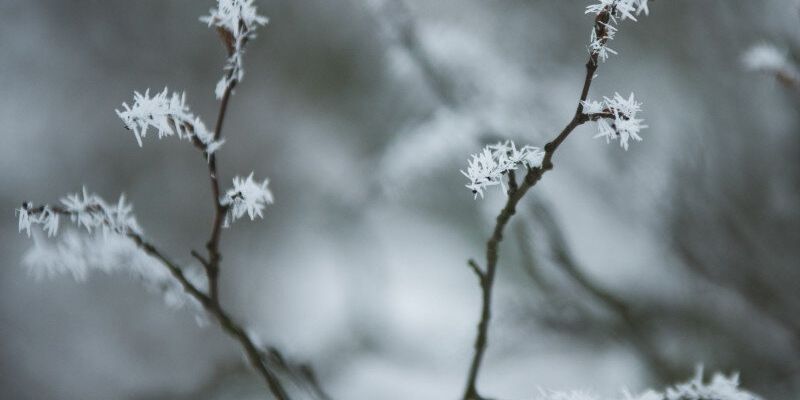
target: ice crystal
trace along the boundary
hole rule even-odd
[[[472,155],[468,162],[467,171],[460,172],[471,181],[465,186],[473,192],[475,198],[484,196],[484,191],[486,187],[498,185],[505,189],[503,178],[509,171],[517,169],[519,165],[524,165],[530,168],[540,167],[544,156],[544,151],[536,147],[526,146],[518,149],[512,140],[486,146],[481,152]]]
[[[191,139],[196,138],[203,146],[205,151],[210,155],[222,145],[223,141],[215,141],[213,132],[208,131],[200,118],[192,114],[186,103],[185,93],[174,92],[170,96],[169,91],[165,86],[164,91],[154,94],[151,98],[149,89],[143,94],[134,91],[134,103],[130,106],[126,103],[122,103],[122,110],[115,110],[117,114],[122,120],[126,128],[132,131],[139,145],[142,146],[142,138],[146,137],[151,128],[156,132],[159,138],[176,135],[179,139]]]
[[[244,48],[247,41],[256,37],[256,30],[259,25],[264,25],[268,23],[267,17],[258,15],[253,0],[218,0],[217,8],[210,9],[210,15],[201,17],[201,21],[207,23],[209,27],[215,26],[221,33],[229,52],[229,56],[225,66],[223,76],[218,82],[215,89],[215,95],[219,100],[236,83],[242,81],[244,74],[243,62]]]
[[[230,208],[225,220],[226,226],[247,214],[252,221],[257,217],[263,218],[263,211],[266,205],[274,203],[273,195],[268,187],[269,180],[267,178],[261,183],[256,182],[253,178],[253,172],[247,178],[235,177],[233,180],[233,187],[228,190],[221,200],[221,204]]]
[[[633,93],[626,99],[618,93],[615,93],[614,97],[610,98],[605,96],[603,102],[588,100],[583,102],[584,112],[597,121],[597,133],[594,138],[605,138],[608,144],[613,140],[619,139],[621,147],[628,149],[630,140],[641,141],[640,131],[649,126],[643,124],[644,120],[637,118],[637,114],[641,111],[641,102],[636,101]]]

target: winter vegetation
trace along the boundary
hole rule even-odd
[[[471,314],[478,317],[471,348],[461,348],[457,354],[464,363],[457,375],[463,387],[448,396],[465,400],[505,399],[501,378],[490,370],[500,363],[487,361],[487,350],[495,346],[509,352],[501,326],[493,325],[497,305],[511,285],[498,281],[498,271],[518,265],[529,285],[524,292],[539,299],[531,318],[556,334],[598,345],[591,337],[602,337],[600,345],[627,347],[639,363],[653,388],[633,391],[619,389],[618,400],[759,400],[763,397],[741,384],[736,370],[705,376],[701,367],[688,382],[686,365],[699,365],[705,360],[670,357],[671,325],[696,327],[707,322],[709,338],[735,328],[711,322],[713,310],[662,301],[658,296],[607,286],[600,275],[584,272],[585,258],[575,256],[569,234],[553,204],[538,192],[545,174],[556,169],[556,153],[560,168],[579,168],[593,159],[577,155],[564,143],[590,142],[595,153],[606,149],[578,133],[582,129],[594,130],[593,137],[622,147],[610,156],[624,163],[652,139],[650,133],[663,118],[645,122],[641,90],[631,81],[611,79],[625,74],[598,75],[600,70],[626,67],[616,60],[627,52],[621,37],[631,23],[647,24],[647,16],[670,4],[645,0],[595,0],[570,15],[590,26],[588,41],[560,51],[579,53],[586,48],[583,74],[569,77],[580,90],[571,97],[548,96],[549,107],[569,107],[571,115],[540,143],[532,136],[497,127],[490,114],[482,114],[460,94],[459,74],[447,73],[425,46],[422,31],[403,1],[372,1],[368,7],[392,38],[407,67],[412,65],[437,105],[418,130],[388,143],[384,156],[363,163],[335,157],[332,149],[314,153],[313,147],[289,150],[293,164],[271,171],[229,171],[220,167],[217,158],[248,146],[249,132],[222,133],[237,91],[252,90],[248,85],[261,71],[251,69],[245,82],[245,52],[270,21],[258,11],[256,0],[219,0],[200,21],[216,31],[225,51],[221,76],[213,89],[218,109],[213,124],[206,125],[188,103],[186,92],[143,88],[114,109],[124,128],[132,133],[140,154],[156,150],[143,144],[151,137],[186,139],[201,156],[196,166],[207,178],[211,192],[203,200],[192,198],[185,201],[210,204],[204,250],[188,249],[183,257],[172,255],[172,240],[153,234],[138,222],[133,207],[124,194],[111,202],[83,187],[79,193],[69,194],[49,204],[26,200],[14,210],[18,232],[33,243],[22,259],[36,277],[68,276],[85,283],[94,272],[128,274],[151,292],[160,293],[168,307],[192,314],[200,329],[219,328],[237,347],[250,371],[260,380],[264,399],[339,399],[346,390],[325,378],[313,365],[338,365],[341,353],[302,362],[256,329],[255,316],[237,311],[227,292],[232,286],[219,283],[235,272],[243,250],[223,250],[222,239],[241,229],[249,236],[267,228],[249,225],[243,219],[269,225],[284,223],[286,236],[297,226],[272,212],[275,203],[270,180],[304,167],[323,177],[312,184],[284,185],[275,190],[279,204],[286,190],[309,191],[333,185],[338,190],[354,181],[370,187],[360,194],[337,195],[348,204],[347,218],[368,218],[375,208],[366,200],[374,197],[385,203],[396,192],[408,191],[408,182],[424,181],[411,169],[434,170],[430,165],[451,158],[467,162],[448,172],[446,183],[430,191],[460,187],[457,197],[471,197],[472,205],[491,217],[481,220],[479,213],[469,216],[470,222],[480,221],[485,242],[469,251],[481,257],[467,260],[467,267],[477,279],[480,298]],[[795,297],[780,294],[771,302],[760,295],[779,285],[743,266],[726,281],[707,263],[696,261],[710,257],[687,228],[709,214],[734,212],[723,209],[695,213],[675,207],[671,241],[675,259],[693,265],[692,276],[712,277],[726,292],[795,341],[800,340]],[[785,51],[763,42],[742,53],[740,63],[749,71],[771,75],[787,87],[798,87],[800,70]],[[769,228],[743,220],[725,219],[738,226],[725,230],[737,240],[755,241],[751,251],[783,266],[784,254],[770,255],[758,237]],[[566,391],[547,388],[527,392],[525,398],[541,400],[599,400],[609,398],[577,385]],[[629,185],[613,174],[596,173],[593,178],[610,185]],[[788,361],[775,369],[780,377],[796,374],[796,364]],[[695,192],[683,196],[680,188],[673,195],[681,201],[704,203]],[[600,81],[619,90],[593,94],[593,83]],[[323,178],[341,174],[338,166],[353,174],[329,183]],[[359,170],[374,169],[379,178],[362,180]],[[426,184],[414,186],[412,195],[426,199]],[[290,251],[297,256],[314,248],[305,244]],[[634,246],[619,238],[620,253]],[[372,339],[356,338],[364,347],[375,346]],[[165,346],[181,337],[159,337]],[[359,253],[368,253],[369,244],[359,243]],[[170,219],[170,211],[162,208],[160,215]],[[731,339],[728,350],[742,344]],[[234,394],[223,398],[250,398]],[[376,376],[361,372],[365,380]],[[280,291],[293,292],[290,284]],[[563,175],[550,174],[555,182]]]

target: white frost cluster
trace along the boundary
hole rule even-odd
[[[592,28],[590,39],[590,43],[588,47],[590,54],[594,55],[596,54],[601,61],[605,62],[611,53],[617,55],[617,52],[607,46],[609,41],[613,40],[618,29],[616,28],[618,18],[623,21],[629,19],[636,21],[636,17],[642,13],[649,15],[648,0],[600,0],[599,2],[590,5],[586,7],[585,13],[588,14],[598,15],[605,12],[609,13],[609,18],[608,23],[602,23],[606,30],[602,36],[598,35],[598,31],[596,26]]]
[[[25,231],[30,238],[32,225],[40,225],[49,237],[58,234],[59,216],[68,217],[77,228],[87,229],[83,235],[76,230],[68,230],[56,240],[48,240],[38,235],[33,236],[34,244],[22,260],[38,278],[70,274],[78,281],[84,281],[93,270],[109,273],[120,271],[128,272],[142,280],[148,288],[162,292],[168,305],[177,308],[190,305],[196,310],[202,310],[201,305],[184,291],[180,284],[160,262],[147,254],[127,234],[143,235],[133,213],[132,206],[126,202],[123,195],[115,204],[109,204],[96,194],[91,194],[84,188],[81,194],[70,194],[60,200],[61,205],[34,207],[28,202],[16,211],[19,217],[19,231]],[[192,270],[186,270],[186,276],[199,287],[204,287],[208,284],[199,278],[200,274],[192,274]]]
[[[800,79],[800,72],[796,66],[788,59],[786,52],[781,50],[770,44],[763,43],[751,47],[742,57],[742,62],[747,69],[754,71],[775,74],[783,74],[788,78],[797,80]]]
[[[704,382],[702,369],[699,369],[695,377],[691,380],[685,383],[675,385],[662,392],[648,391],[636,397],[628,396],[628,400],[759,400],[760,398],[753,394],[739,388],[739,378],[737,374],[728,376],[718,373],[714,375],[708,384]]]
[[[98,229],[105,234],[112,233],[123,235],[131,233],[136,234],[141,234],[141,230],[132,212],[132,206],[126,203],[123,194],[115,205],[108,204],[100,197],[94,194],[89,194],[84,187],[82,195],[76,194],[68,195],[61,199],[62,207],[45,205],[36,209],[29,203],[25,203],[22,207],[16,210],[18,217],[18,228],[20,232],[25,231],[29,237],[32,225],[41,225],[43,230],[50,236],[56,236],[59,226],[59,213],[69,216],[70,220],[79,227],[83,227],[90,233]]]
[[[649,390],[639,395],[635,395],[625,392],[623,398],[627,400],[761,400],[758,396],[740,389],[738,376],[734,374],[729,377],[718,373],[714,375],[710,382],[706,383],[703,382],[702,370],[699,370],[695,378],[685,383],[675,385],[662,391]],[[535,400],[600,400],[596,396],[580,391],[557,391],[541,390]]]
[[[157,132],[159,138],[176,135],[180,139],[191,139],[195,137],[202,143],[206,152],[210,155],[223,144],[223,140],[215,141],[213,133],[207,130],[202,120],[194,115],[186,104],[185,93],[174,92],[170,95],[167,87],[162,91],[150,97],[148,88],[144,94],[134,91],[134,101],[131,107],[126,102],[122,104],[123,111],[115,110],[117,114],[122,120],[126,128],[133,132],[138,143],[142,147],[142,139],[146,136],[151,127]]]
[[[461,173],[469,179],[470,183],[465,186],[473,192],[475,199],[480,195],[483,199],[485,187],[500,185],[505,192],[505,184],[502,177],[510,171],[517,169],[519,165],[523,164],[530,168],[540,167],[545,153],[537,147],[527,146],[518,149],[512,140],[487,146],[479,153],[471,155],[466,172],[461,169]]]
[[[96,230],[101,230],[104,234],[113,233],[123,235],[130,233],[140,235],[142,232],[133,214],[133,207],[125,201],[125,196],[121,195],[116,204],[112,205],[105,202],[102,198],[95,194],[89,194],[84,186],[82,194],[71,194],[61,199],[64,209],[69,216],[71,221],[79,227],[83,227],[90,233]]]
[[[20,232],[25,231],[28,237],[31,237],[31,227],[34,225],[41,225],[43,230],[51,237],[56,235],[59,227],[59,215],[48,206],[43,206],[40,212],[32,212],[32,203],[24,203],[22,207],[14,211],[18,216],[18,231]]]
[[[216,86],[215,94],[218,99],[222,98],[226,90],[235,82],[241,82],[244,76],[243,59],[245,41],[256,37],[255,31],[259,25],[265,25],[269,22],[267,18],[258,14],[253,0],[218,0],[217,8],[210,10],[210,15],[201,17],[201,21],[207,23],[209,27],[213,26],[225,33],[227,45],[229,46],[230,54],[224,69],[225,73]]]
[[[247,214],[252,221],[257,217],[263,218],[263,211],[266,205],[274,203],[273,195],[268,187],[269,180],[266,179],[261,183],[254,181],[252,172],[247,178],[235,177],[233,180],[233,187],[228,190],[221,200],[221,204],[229,207],[229,212],[224,221],[226,226]]]
[[[603,101],[593,101],[589,100],[582,103],[584,108],[584,112],[590,115],[595,114],[608,114],[608,116],[599,118],[596,120],[598,132],[594,138],[604,137],[609,144],[612,140],[619,139],[621,147],[627,150],[629,146],[629,139],[641,141],[640,131],[649,126],[642,124],[645,120],[636,118],[641,109],[642,103],[635,100],[633,92],[627,99],[616,92],[613,98],[605,97]]]

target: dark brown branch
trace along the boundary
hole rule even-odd
[[[167,257],[153,245],[143,239],[139,234],[127,234],[135,242],[148,254],[159,260],[181,284],[185,291],[197,300],[209,314],[215,318],[224,332],[239,342],[245,353],[249,363],[265,381],[273,395],[279,400],[288,400],[289,397],[276,375],[267,368],[261,358],[259,349],[241,326],[233,320],[231,316],[222,308],[217,300],[204,293],[187,279],[181,268]]]
[[[583,103],[587,98],[593,78],[598,66],[598,54],[592,53],[585,66],[586,71],[582,88],[577,107],[571,120],[561,132],[544,147],[545,153],[541,167],[529,169],[522,182],[516,190],[509,194],[505,205],[496,219],[496,223],[492,234],[486,244],[486,263],[485,278],[482,283],[482,309],[474,346],[475,351],[468,372],[466,386],[463,397],[464,400],[486,400],[479,393],[476,386],[481,365],[487,345],[489,324],[491,317],[491,308],[492,290],[496,272],[499,249],[505,228],[511,218],[516,212],[517,205],[524,196],[541,178],[545,172],[553,168],[552,159],[558,148],[574,130],[575,128],[588,121],[590,117],[583,113]],[[608,21],[610,17],[610,10],[599,13],[595,20],[594,26],[599,38],[605,38]]]

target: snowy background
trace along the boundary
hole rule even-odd
[[[247,48],[245,79],[232,100],[219,159],[223,182],[252,171],[268,178],[276,200],[263,221],[238,223],[223,236],[222,301],[237,317],[292,358],[312,362],[327,390],[337,399],[453,399],[461,395],[479,311],[480,291],[464,261],[479,257],[504,195],[491,189],[484,201],[474,201],[459,170],[483,144],[507,137],[524,144],[542,145],[569,122],[582,81],[592,20],[583,14],[584,0],[408,0],[405,8],[375,0],[260,0],[258,9],[272,21]],[[629,151],[593,138],[592,127],[580,127],[556,154],[555,167],[525,200],[502,245],[490,346],[479,385],[485,393],[503,398],[528,399],[539,388],[581,388],[609,396],[690,376],[696,364],[727,372],[741,371],[744,386],[771,399],[793,399],[800,391],[800,177],[800,92],[741,67],[741,54],[751,45],[767,41],[800,55],[799,5],[789,0],[657,0],[637,23],[624,22],[612,47],[620,53],[601,66],[589,97],[636,92],[649,127]],[[147,235],[188,265],[190,249],[203,247],[212,213],[204,161],[186,142],[147,140],[141,149],[113,111],[136,90],[183,89],[192,108],[210,124],[217,109],[213,91],[225,57],[217,36],[196,19],[214,5],[209,1],[4,1],[0,2],[0,172],[0,255],[0,397],[6,399],[259,399],[263,389],[242,363],[240,349],[213,326],[199,328],[190,312],[165,308],[162,298],[123,274],[92,276],[83,284],[66,278],[36,279],[21,262],[31,242],[18,232],[13,210],[24,201],[53,201],[84,186],[110,199],[126,192]],[[554,231],[562,233],[572,261],[594,285],[622,300],[635,312],[635,324],[623,323],[570,275],[551,249]]]

